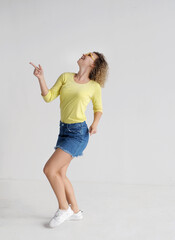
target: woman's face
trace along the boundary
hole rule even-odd
[[[77,62],[79,66],[84,67],[89,67],[87,66],[92,67],[93,67],[93,64],[95,59],[99,57],[94,53],[92,51],[92,53],[94,60],[92,58],[91,56],[87,56],[86,54],[83,54],[81,58],[79,58],[79,60]]]

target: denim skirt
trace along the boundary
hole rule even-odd
[[[55,148],[54,146],[54,149],[60,148],[71,155],[73,157],[83,156],[83,152],[85,149],[88,143],[89,139],[89,130],[86,121],[82,122],[74,123],[65,123],[60,120],[59,127],[59,133]]]

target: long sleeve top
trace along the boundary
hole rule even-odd
[[[61,121],[65,123],[73,123],[82,122],[86,120],[87,119],[85,113],[87,106],[91,100],[93,104],[93,109],[94,113],[98,111],[103,112],[102,101],[101,87],[100,84],[93,80],[88,81],[90,82],[84,83],[77,83],[74,79],[74,77],[75,73],[69,72],[65,72],[60,75],[55,83],[49,90],[47,94],[48,95],[43,96],[41,92],[41,95],[46,103],[47,101],[47,103],[52,101],[59,96],[60,96],[60,105]]]

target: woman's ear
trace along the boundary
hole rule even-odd
[[[94,68],[95,66],[95,64],[91,64],[91,67]]]

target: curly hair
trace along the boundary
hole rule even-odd
[[[89,77],[90,79],[95,81],[99,83],[101,87],[104,87],[105,84],[109,73],[109,67],[107,62],[103,54],[102,53],[96,52],[94,50],[93,54],[94,53],[99,57],[95,59],[94,64],[95,65],[93,69],[91,71],[89,75]]]

